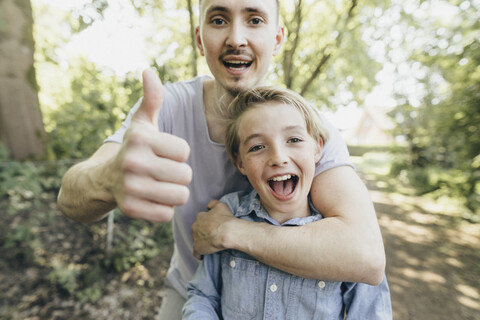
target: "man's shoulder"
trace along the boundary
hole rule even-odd
[[[205,75],[201,76],[197,76],[191,79],[174,82],[169,82],[164,84],[165,92],[172,94],[189,95],[201,93],[203,86],[203,82],[211,78],[208,76]]]

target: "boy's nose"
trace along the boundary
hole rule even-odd
[[[269,161],[269,165],[272,166],[282,166],[288,164],[288,157],[287,155],[282,148],[276,147],[272,149],[270,155]]]
[[[238,22],[233,22],[230,28],[228,36],[226,40],[226,44],[227,46],[235,49],[238,48],[243,47],[247,45],[247,42],[244,27]]]

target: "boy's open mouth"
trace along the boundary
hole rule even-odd
[[[235,70],[242,70],[248,68],[252,63],[252,61],[234,60],[231,60],[227,61],[223,61],[224,66],[230,69]]]
[[[288,175],[278,176],[277,176],[268,181],[268,183],[270,187],[273,191],[276,194],[283,197],[291,194],[294,192],[298,182],[298,176],[286,174]]]

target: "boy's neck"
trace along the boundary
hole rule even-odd
[[[297,208],[292,210],[289,210],[289,212],[281,212],[277,211],[269,210],[262,204],[270,217],[272,218],[280,224],[282,224],[289,220],[296,218],[303,218],[307,217],[311,215],[310,207],[308,201],[308,199],[302,206],[301,208]]]
[[[214,80],[208,79],[203,82],[203,98],[205,115],[210,138],[214,142],[224,144],[225,128],[226,124],[224,116],[222,112],[230,103],[234,98]]]

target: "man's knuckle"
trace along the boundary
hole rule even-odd
[[[122,163],[122,169],[125,171],[136,171],[141,164],[138,160],[136,156],[130,153],[126,153],[124,156]]]

